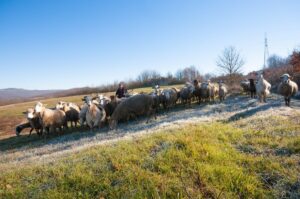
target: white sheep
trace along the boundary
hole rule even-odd
[[[226,85],[221,82],[219,82],[219,97],[220,101],[224,101],[228,91],[227,90]]]
[[[106,115],[105,109],[100,106],[98,106],[92,102],[92,100],[87,99],[87,103],[88,107],[86,114],[86,122],[87,124],[90,128],[92,130],[96,127],[100,128],[102,124],[105,121]]]
[[[258,81],[256,85],[256,92],[260,102],[263,103],[261,102],[266,102],[266,98],[270,93],[271,85],[268,81],[267,82],[264,78],[262,73],[261,72],[258,76]]]
[[[278,93],[284,96],[285,104],[286,106],[290,106],[290,101],[292,96],[293,96],[297,93],[298,89],[298,85],[293,81],[290,79],[290,75],[288,74],[284,74],[279,78],[281,78],[281,82],[278,87]]]
[[[215,100],[215,96],[216,98],[219,94],[219,85],[218,87],[215,83],[211,83],[210,80],[206,80],[208,81],[201,83],[201,98],[205,100],[206,101],[212,101],[214,102]]]

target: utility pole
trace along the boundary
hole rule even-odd
[[[265,32],[264,48],[264,60],[263,69],[264,71],[267,67],[267,63],[269,56],[268,45],[267,36]]]

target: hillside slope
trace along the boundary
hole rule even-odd
[[[26,146],[7,149],[1,155],[1,170],[4,171],[0,179],[0,195],[4,198],[195,198],[199,197],[208,198],[300,198],[299,168],[300,156],[300,112],[298,104],[294,108],[283,107],[277,96],[272,96],[268,104],[259,104],[245,97],[233,97],[223,104],[205,105],[188,109],[178,109],[168,113],[159,115],[159,120],[146,125],[144,119],[126,124],[122,124],[117,132],[106,134],[106,130],[95,134],[87,132],[83,133],[68,134],[53,138],[47,141],[36,142]]]
[[[47,96],[47,95],[59,92],[62,90],[30,90],[14,88],[8,88],[6,89],[0,89],[0,100],[8,100],[23,99],[27,99],[35,97]]]

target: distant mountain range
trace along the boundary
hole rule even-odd
[[[5,89],[0,89],[0,99],[1,101],[16,100],[25,100],[37,97],[44,97],[48,96],[52,94],[58,93],[64,90],[30,90],[15,88],[7,88]]]

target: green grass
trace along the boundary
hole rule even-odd
[[[268,198],[291,197],[296,198],[300,196],[299,164],[300,160],[299,155],[300,144],[298,132],[300,128],[299,121],[279,116],[263,120],[255,117],[243,119],[229,124],[218,122],[204,124],[186,125],[181,127],[158,132],[154,134],[128,141],[123,141],[113,144],[94,147],[60,159],[52,163],[32,165],[2,172],[0,180],[0,198],[135,198]],[[284,149],[288,152],[277,152]]]

